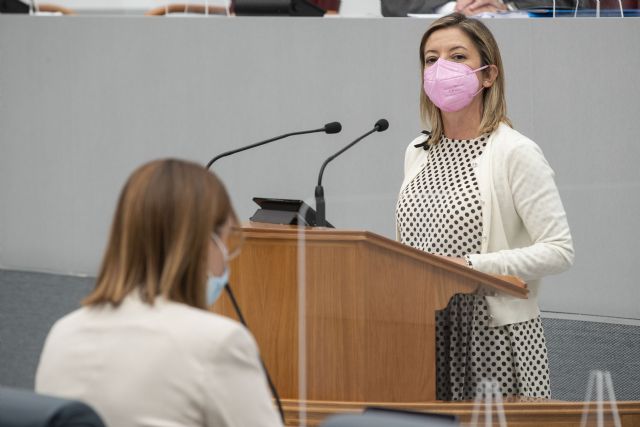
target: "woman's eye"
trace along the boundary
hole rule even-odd
[[[425,65],[430,65],[436,62],[437,60],[438,59],[432,56],[433,57],[427,57],[425,60]]]
[[[455,54],[451,57],[456,61],[464,61],[466,58],[467,57],[461,54]]]

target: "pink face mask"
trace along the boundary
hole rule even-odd
[[[437,107],[446,112],[453,112],[458,111],[469,105],[474,97],[483,89],[482,85],[478,90],[479,81],[475,73],[489,66],[487,65],[474,70],[465,64],[450,61],[439,58],[435,63],[424,70],[424,89],[427,96]]]

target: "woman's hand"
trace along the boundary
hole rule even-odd
[[[507,10],[507,6],[499,0],[457,0],[455,11],[465,14],[466,16],[470,16],[485,12],[493,13],[499,11],[503,11]]]

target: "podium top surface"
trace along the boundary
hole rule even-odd
[[[459,276],[475,280],[479,283],[496,291],[520,298],[527,298],[529,292],[525,283],[520,279],[514,276],[495,276],[477,271],[437,255],[431,254],[368,231],[358,230],[347,230],[319,227],[304,227],[292,225],[281,225],[250,222],[242,225],[243,234],[247,238],[252,238],[282,240],[296,240],[308,242],[357,243],[363,243],[422,262]]]

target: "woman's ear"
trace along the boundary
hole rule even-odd
[[[488,88],[492,87],[495,81],[498,76],[498,67],[492,64],[487,67],[487,69],[483,70],[484,72],[483,73],[482,84],[484,88]]]

